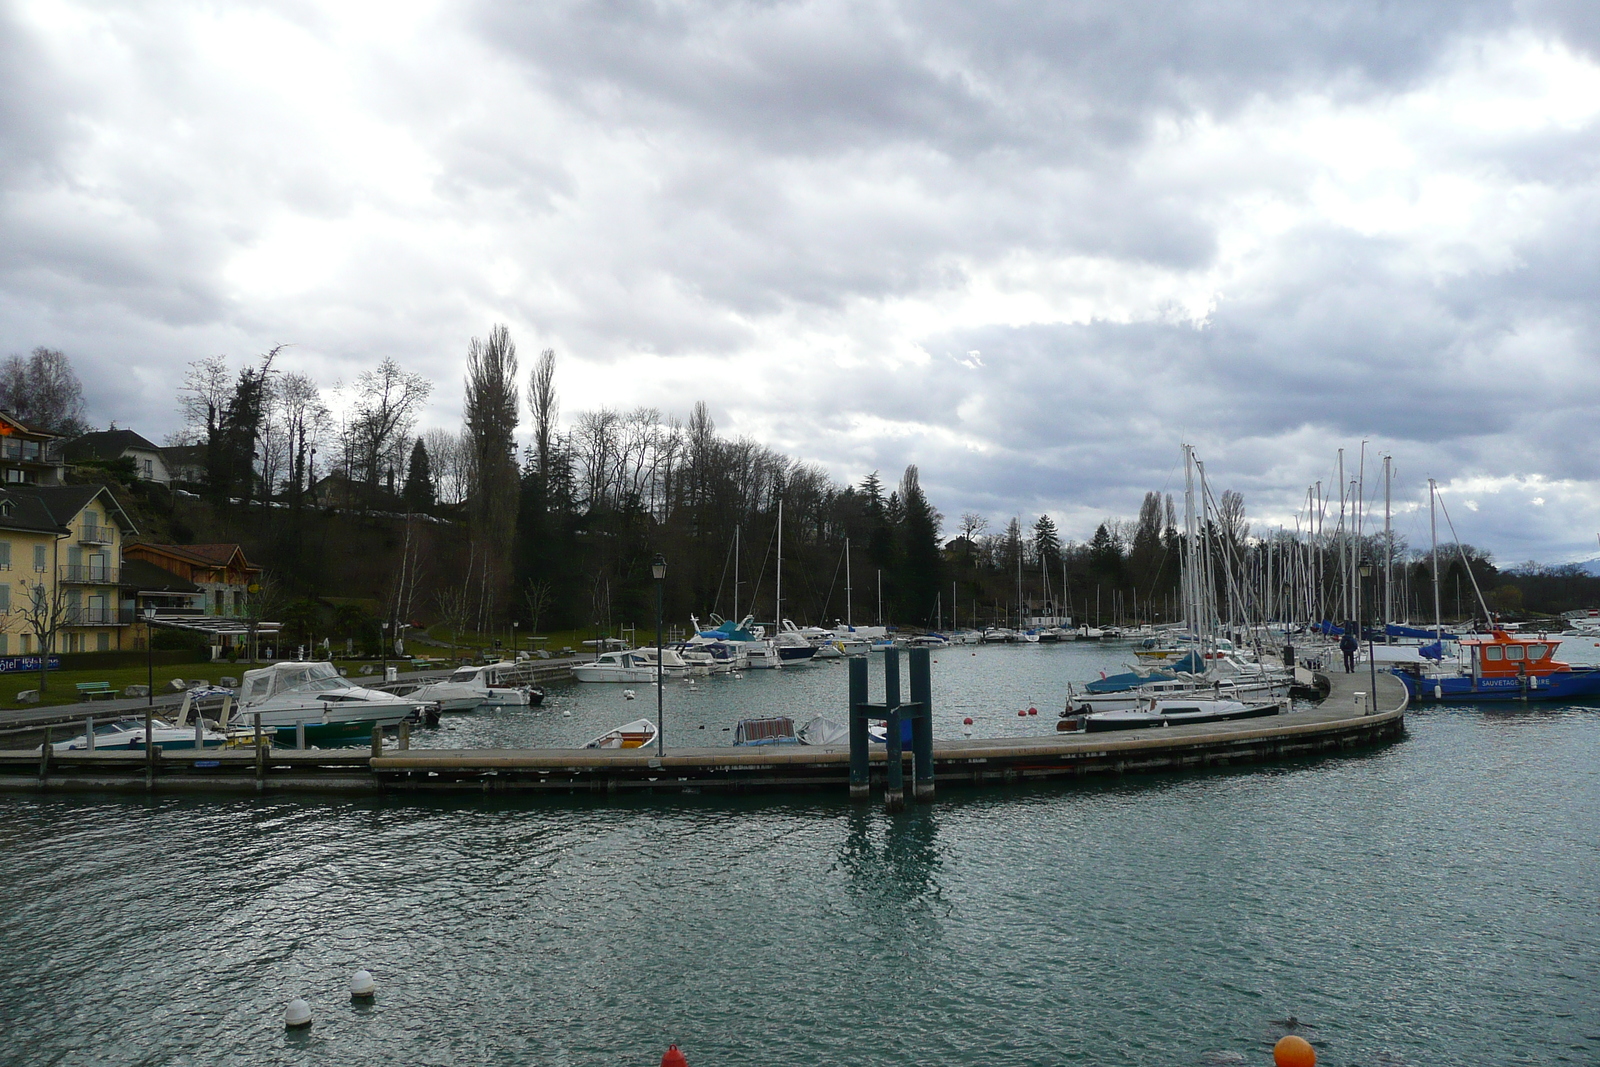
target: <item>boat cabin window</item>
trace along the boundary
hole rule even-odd
[[[1482,656],[1485,661],[1496,662],[1503,660],[1503,649],[1499,646],[1490,645],[1482,647]]]
[[[1505,646],[1505,659],[1510,660],[1519,661],[1524,659],[1525,650],[1523,646],[1515,644]]]
[[[1541,660],[1546,656],[1549,647],[1540,643],[1527,646],[1527,657],[1530,661]]]
[[[269,675],[264,674],[248,680],[241,698],[241,702],[248,702],[264,698],[269,692],[271,680]]]
[[[453,682],[468,682],[474,680],[479,672],[474,668],[459,669],[449,677],[448,681]]]

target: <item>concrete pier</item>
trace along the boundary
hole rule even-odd
[[[148,762],[144,752],[55,753],[45,766],[37,750],[0,752],[0,789],[35,791],[41,789],[276,792],[325,791],[382,794],[732,794],[824,790],[848,796],[851,777],[849,745],[669,748],[661,759],[650,749],[385,750],[382,756],[356,749],[319,751],[263,750],[260,766],[253,750],[163,753]],[[1331,696],[1315,708],[1263,719],[1103,733],[1042,733],[1038,736],[934,742],[934,780],[938,789],[1080,779],[1089,777],[1224,768],[1348,753],[1392,742],[1404,734],[1405,690],[1396,678],[1379,675],[1376,711],[1368,696],[1370,674],[1331,675]],[[889,754],[875,745],[868,758],[871,788],[883,789]]]

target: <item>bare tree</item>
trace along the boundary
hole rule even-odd
[[[529,615],[530,635],[537,633],[540,617],[553,601],[554,590],[549,582],[529,580],[524,584],[523,596]]]
[[[485,342],[472,337],[468,351],[465,390],[465,420],[469,443],[472,481],[468,498],[471,534],[484,560],[481,603],[484,623],[489,623],[494,594],[505,584],[509,571],[509,557],[517,510],[519,488],[514,435],[519,419],[519,397],[516,383],[517,363],[515,346],[505,325],[496,324]]]
[[[466,583],[445,586],[435,596],[440,619],[451,631],[451,657],[453,662],[458,658],[457,647],[459,636],[466,628],[471,615],[471,593]]]
[[[41,580],[30,581],[24,578],[20,583],[23,593],[23,602],[16,610],[20,614],[24,630],[34,635],[40,655],[40,693],[46,690],[50,656],[54,649],[57,636],[62,628],[75,622],[65,586],[58,581],[52,590]]]
[[[529,404],[534,426],[534,449],[540,477],[547,478],[550,467],[552,451],[557,430],[558,403],[553,383],[556,355],[553,349],[545,349],[541,353],[529,380]]]
[[[87,431],[82,386],[67,357],[61,351],[39,346],[27,357],[13,355],[0,365],[0,408],[8,411],[31,428],[65,436],[76,436]]]
[[[454,432],[437,428],[429,430],[421,436],[429,459],[431,474],[437,498],[441,503],[459,503],[467,497],[468,465],[465,460],[467,434],[465,430]]]
[[[431,393],[432,384],[420,374],[404,372],[392,358],[385,358],[376,369],[362,374],[356,379],[357,400],[346,443],[347,453],[346,465],[353,477],[372,489],[377,488],[386,472],[397,472],[404,468],[404,451],[417,411]]]
[[[271,575],[263,571],[249,588],[243,604],[250,661],[255,663],[258,659],[260,625],[282,612],[289,602],[289,597],[283,585]]]

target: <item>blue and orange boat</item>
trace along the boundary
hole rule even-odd
[[[1488,634],[1461,637],[1459,643],[1467,658],[1467,665],[1448,670],[1407,664],[1392,671],[1406,685],[1411,701],[1451,702],[1472,701],[1578,700],[1600,697],[1600,667],[1573,667],[1552,658],[1561,641],[1545,637],[1514,636],[1502,630],[1495,630]]]

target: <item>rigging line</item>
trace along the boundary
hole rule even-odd
[[[831,597],[837,585],[837,579],[844,563],[844,555],[841,551],[829,588],[820,616],[819,625],[828,618],[828,608],[831,603]]]
[[[1494,620],[1487,606],[1470,565],[1465,556],[1458,536],[1455,530],[1447,508],[1443,501],[1442,496],[1435,486],[1434,495],[1438,499],[1440,508],[1447,520],[1456,549],[1470,580],[1475,593],[1483,610],[1486,624],[1492,625]]]
[[[733,544],[731,542],[725,557],[724,566],[720,576],[716,594],[713,601],[712,609],[713,613],[720,605],[720,600],[734,551]]]

